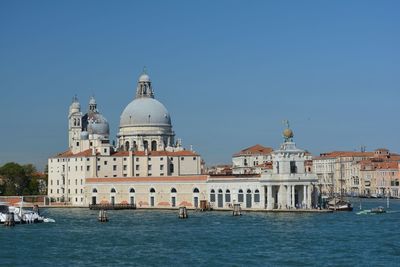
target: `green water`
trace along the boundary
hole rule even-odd
[[[53,209],[41,210],[46,216],[56,219],[56,223],[47,223],[31,225],[18,225],[14,228],[0,227],[0,266],[186,266],[190,265],[199,266],[400,266],[400,200],[391,201],[392,213],[377,215],[357,215],[358,205],[357,199],[355,212],[341,212],[325,214],[309,213],[245,213],[240,217],[234,217],[228,212],[199,212],[189,211],[189,218],[185,220],[177,219],[178,211],[135,210],[117,211],[109,211],[109,223],[98,223],[97,218],[98,212],[85,209]],[[363,200],[363,209],[386,204],[385,200]]]

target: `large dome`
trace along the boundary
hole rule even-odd
[[[127,105],[122,114],[120,120],[120,127],[139,126],[171,126],[171,120],[168,111],[162,103],[153,98],[143,97],[145,98],[137,98]]]

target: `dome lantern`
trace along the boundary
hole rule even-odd
[[[146,68],[144,68],[143,71],[138,80],[137,88],[136,93],[136,99],[139,98],[154,98],[154,93],[151,85],[151,81],[149,76],[146,72]]]

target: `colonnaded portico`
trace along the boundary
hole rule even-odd
[[[265,202],[267,210],[278,209],[286,209],[301,208],[306,209],[312,207],[313,191],[314,187],[313,184],[317,182],[317,176],[306,171],[304,162],[311,159],[311,156],[303,150],[297,148],[295,143],[293,141],[293,132],[289,127],[283,131],[284,142],[279,150],[275,150],[271,154],[273,165],[272,172],[261,174],[260,182],[264,187],[265,196],[266,196]]]

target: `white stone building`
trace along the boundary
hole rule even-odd
[[[154,92],[148,74],[142,74],[139,79],[135,97],[122,112],[116,147],[110,144],[108,122],[98,110],[95,98],[90,98],[88,112],[83,114],[80,104],[75,96],[70,107],[68,119],[69,126],[68,135],[69,145],[68,150],[49,159],[49,178],[48,195],[53,201],[69,205],[86,206],[90,204],[133,204],[140,208],[175,208],[182,206],[197,208],[202,203],[207,203],[215,209],[229,209],[238,202],[243,209],[271,210],[276,209],[311,208],[313,186],[316,181],[316,176],[308,172],[305,165],[310,159],[306,151],[298,149],[292,139],[294,134],[289,128],[284,131],[285,141],[278,150],[257,146],[251,147],[236,158],[243,166],[242,170],[248,167],[259,171],[239,171],[239,175],[211,176],[203,174],[203,162],[199,154],[191,150],[185,150],[179,140],[175,142],[175,134],[172,128],[170,115],[164,105],[154,98]],[[259,164],[268,164],[267,168],[261,168]],[[246,161],[251,166],[244,166]]]
[[[261,145],[257,144],[256,145],[246,148],[234,154],[232,158],[233,167],[232,168],[232,174],[259,174],[269,169],[271,162],[271,153],[273,149],[269,147],[265,147]]]
[[[103,179],[109,183],[109,187],[116,187],[119,182],[118,178],[147,177],[167,177],[193,176],[195,181],[202,172],[202,161],[200,155],[191,150],[185,150],[182,146],[180,140],[175,143],[175,134],[172,129],[171,118],[165,106],[154,98],[154,93],[149,76],[145,73],[140,76],[137,87],[135,99],[129,103],[122,113],[118,136],[117,147],[113,147],[110,143],[108,122],[98,110],[94,97],[90,98],[88,112],[83,115],[78,98],[74,98],[69,110],[68,122],[69,126],[69,146],[68,150],[48,159],[49,173],[49,181],[48,194],[55,202],[63,202],[74,205],[88,205],[94,200],[89,193],[93,190],[92,182],[100,183],[95,179]]]

